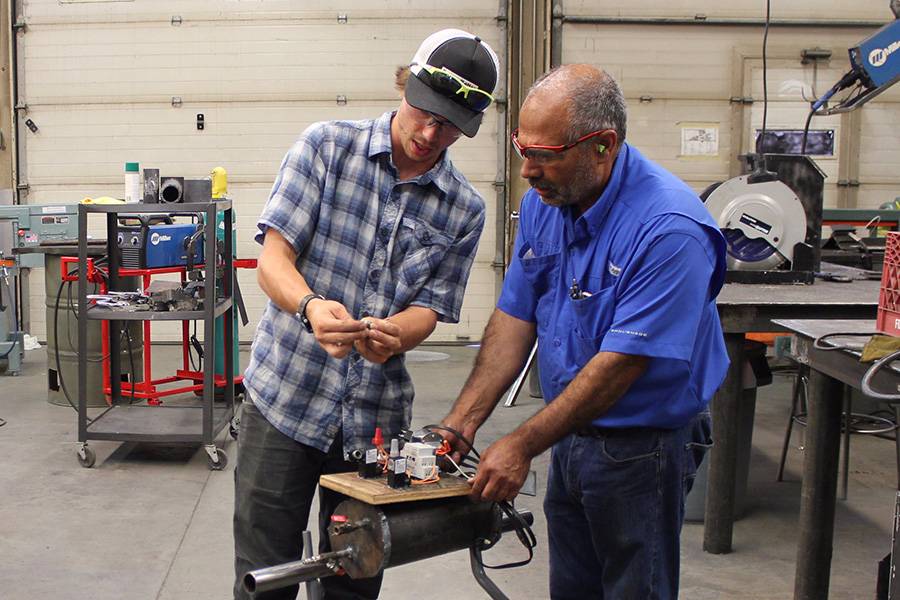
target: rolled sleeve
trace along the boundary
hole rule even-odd
[[[283,160],[268,201],[258,221],[259,231],[255,237],[257,243],[262,243],[268,227],[274,228],[292,245],[296,253],[300,254],[309,242],[316,229],[326,172],[325,163],[322,155],[323,147],[321,130],[313,126],[304,133],[288,152]]]

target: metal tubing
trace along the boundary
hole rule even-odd
[[[714,554],[731,553],[735,499],[735,483],[737,460],[738,409],[742,396],[742,380],[744,345],[744,333],[726,333],[724,337],[730,363],[725,380],[711,403],[712,425],[714,445],[711,450],[705,510],[704,551]]]
[[[260,593],[283,588],[294,584],[301,583],[322,577],[334,575],[340,558],[349,557],[355,552],[351,547],[340,551],[327,553],[300,560],[255,570],[246,573],[242,581],[245,589],[251,594]]]
[[[485,573],[484,566],[481,556],[483,551],[476,545],[470,548],[470,563],[472,572],[477,582],[487,593],[492,600],[509,600],[508,598]]]
[[[761,27],[765,25],[765,19],[739,19],[680,17],[611,17],[589,16],[571,16],[559,15],[558,19],[565,23],[582,24],[623,25],[656,25],[741,26]],[[885,24],[880,21],[850,20],[772,20],[768,25],[776,27],[841,28],[860,28],[867,27],[880,28]]]
[[[843,383],[813,369],[809,378],[808,417],[801,494],[801,501],[794,596],[795,600],[816,600],[828,598],[838,471]]]

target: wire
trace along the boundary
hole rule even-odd
[[[501,501],[496,503],[500,509],[514,524],[514,531],[521,544],[528,550],[528,557],[520,561],[516,561],[499,565],[489,565],[477,558],[482,567],[492,569],[503,569],[523,566],[529,564],[533,558],[534,549],[537,545],[536,537],[532,529],[519,514],[511,502]],[[450,457],[449,453],[443,455],[468,479],[472,478],[461,471],[460,465],[466,465],[467,461],[473,461],[476,465],[480,460],[480,455],[471,441],[454,428],[442,425],[426,425],[424,429],[450,432],[466,445],[468,449],[459,465]],[[488,549],[494,546],[496,541],[482,539],[479,543],[480,549]],[[467,456],[470,451],[474,457]]]
[[[809,129],[811,122],[812,117],[815,115],[815,110],[811,109],[807,117],[804,129],[801,147],[801,155],[805,155],[806,151],[808,136]]]
[[[766,0],[766,16],[762,52],[763,74],[763,107],[762,128],[761,133],[756,145],[756,151],[763,156],[763,165],[765,170],[765,150],[764,146],[765,142],[767,126],[767,109],[768,105],[767,82],[767,42],[769,30],[771,9],[771,0]]]
[[[436,424],[426,425],[423,429],[445,431],[451,433],[466,445],[468,449],[464,455],[463,461],[467,456],[470,451],[476,458],[480,460],[480,455],[474,447],[471,441],[470,441],[457,430],[447,426]]]
[[[830,338],[837,337],[870,337],[881,334],[878,332],[873,332],[863,333],[855,332],[839,333],[830,333],[815,339],[813,343],[813,347],[818,350],[825,351],[845,350],[850,349],[856,349],[849,346],[833,344],[825,345],[825,341]]]

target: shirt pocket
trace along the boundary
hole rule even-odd
[[[451,242],[450,238],[429,225],[410,217],[403,217],[398,230],[397,238],[398,258],[395,264],[400,277],[407,286],[413,287],[423,283],[441,262]]]
[[[599,350],[603,339],[612,323],[614,312],[615,287],[611,286],[579,300],[568,299],[574,316],[574,358],[579,367],[586,365]]]
[[[527,244],[521,248],[519,258],[524,276],[534,289],[538,297],[543,296],[551,286],[555,284],[557,279],[557,273],[560,263],[560,251],[542,255],[536,255],[533,249]]]

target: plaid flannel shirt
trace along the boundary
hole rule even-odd
[[[298,256],[296,265],[313,291],[343,304],[354,317],[386,318],[412,305],[431,308],[442,322],[457,322],[466,284],[484,222],[484,200],[452,164],[446,152],[431,170],[411,180],[399,181],[391,159],[390,123],[394,113],[386,113],[376,120],[323,122],[310,126],[287,153],[258,224],[257,242],[262,243],[267,228],[274,228],[291,243]],[[255,336],[244,382],[257,408],[277,429],[301,443],[326,451],[341,430],[345,454],[369,442],[377,425],[389,436],[410,424],[414,390],[402,355],[392,356],[383,366],[366,361],[355,350],[345,359],[331,358],[302,326],[296,314],[283,311],[270,300]]]

